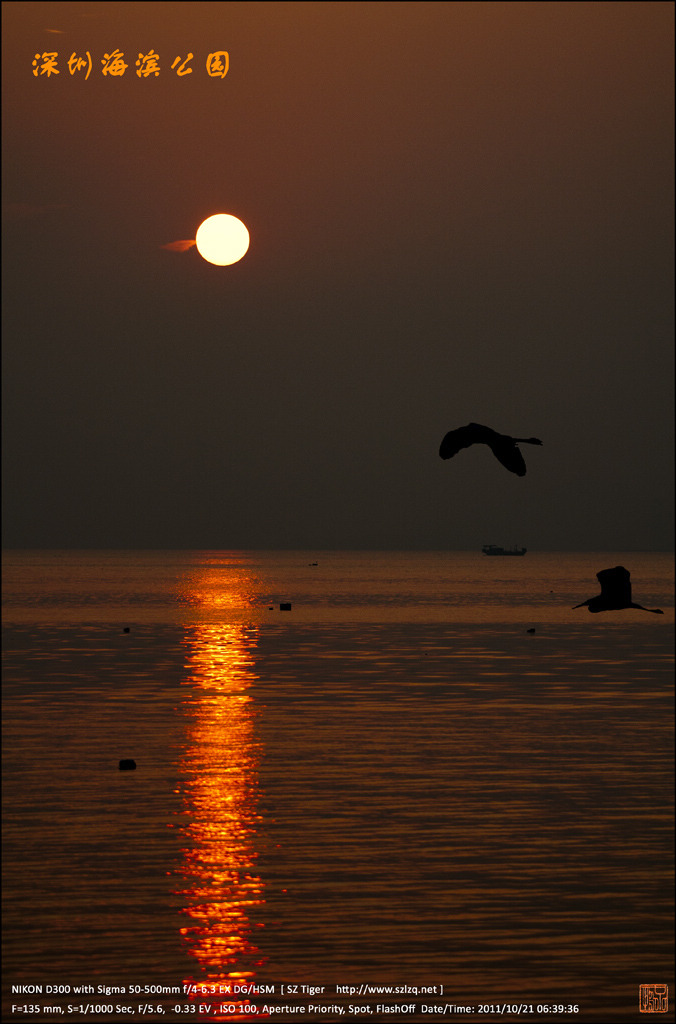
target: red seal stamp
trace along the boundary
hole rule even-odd
[[[642,1013],[666,1013],[668,1010],[668,986],[665,984],[655,984],[651,985],[639,985],[639,1011]]]

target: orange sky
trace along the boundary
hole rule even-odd
[[[473,547],[491,537],[543,548],[669,548],[672,535],[672,3],[434,3],[8,3],[3,5],[3,124],[5,279],[5,543],[18,546]],[[435,453],[445,431],[470,420],[545,441],[542,455],[525,481],[504,481],[482,460],[443,466]],[[234,268],[208,267],[193,248],[177,253],[162,246],[193,237],[201,219],[218,211],[240,216],[251,232],[251,250]],[[32,76],[34,55],[92,53],[92,75]],[[128,56],[129,70],[116,80],[99,74],[100,59],[116,47]],[[160,55],[161,75],[140,80],[134,73],[136,57],[152,49]],[[223,80],[206,75],[204,57],[217,49],[229,52],[230,67]],[[169,64],[192,51],[195,73],[177,78]]]

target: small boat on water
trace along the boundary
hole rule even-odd
[[[492,556],[524,556],[527,550],[525,547],[521,548],[515,546],[511,548],[505,548],[495,545],[490,544],[482,546],[482,550],[484,554]]]

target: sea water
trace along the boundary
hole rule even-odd
[[[3,835],[3,1020],[42,1022],[63,1016],[88,1023],[147,1019],[375,1021],[428,1020],[442,1014],[473,1020],[638,1021],[673,998],[673,556],[653,553],[528,553],[522,557],[489,557],[473,552],[6,552],[4,559]],[[664,614],[629,610],[596,614],[571,607],[599,592],[595,572],[620,563],[631,569],[635,600]],[[120,771],[120,759],[134,759],[136,770]]]

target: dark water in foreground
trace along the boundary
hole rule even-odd
[[[538,554],[495,560],[470,553],[36,552],[6,555],[3,732],[3,1020],[139,1021],[143,1019],[383,1021],[435,1019],[440,1012],[472,1021],[516,1020],[616,1021],[673,1019],[673,560],[669,554]],[[632,610],[595,616],[570,606],[597,593],[596,570],[620,563],[631,569],[635,601],[665,609],[663,617]],[[669,1013],[649,1017],[639,1011],[639,985],[669,985]],[[119,772],[119,758],[136,758],[137,771]],[[43,986],[43,992],[12,992],[12,985]]]

